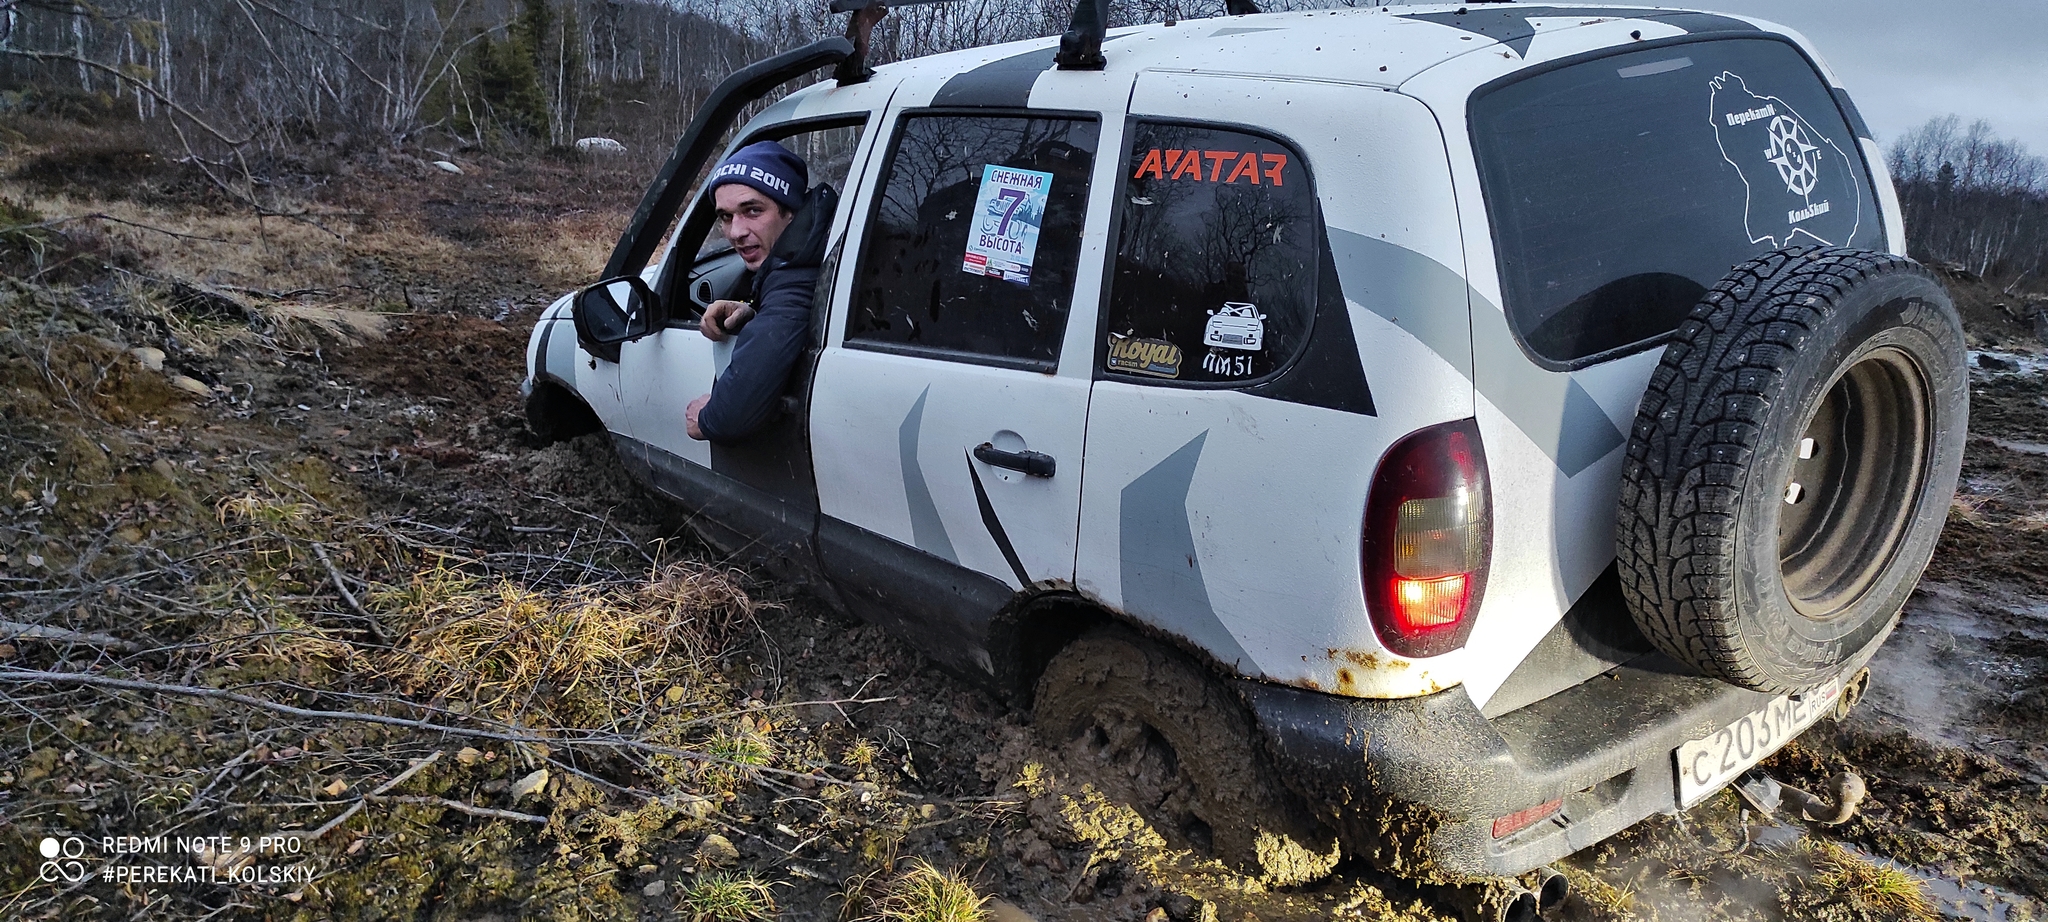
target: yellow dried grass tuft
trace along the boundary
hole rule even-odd
[[[636,590],[544,592],[506,581],[484,584],[445,566],[417,574],[408,586],[375,594],[373,600],[392,614],[388,620],[416,626],[388,666],[409,688],[470,704],[495,715],[532,724],[536,717],[567,725],[602,727],[655,712],[666,689],[690,685],[709,658],[721,653],[750,621],[757,607],[730,574],[676,564]]]

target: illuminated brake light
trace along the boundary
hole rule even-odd
[[[1469,579],[1464,573],[1433,580],[1397,579],[1395,593],[1397,627],[1406,634],[1454,624],[1462,616],[1468,597]]]
[[[1364,522],[1362,559],[1367,607],[1382,643],[1395,654],[1412,657],[1435,656],[1460,648],[1468,638],[1484,584],[1491,543],[1490,503],[1484,456],[1475,421],[1465,420],[1420,430],[1391,447],[1375,475]]]

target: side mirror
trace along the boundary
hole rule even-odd
[[[659,298],[641,277],[634,275],[606,279],[584,289],[576,296],[573,317],[579,338],[585,350],[595,356],[617,362],[620,343],[647,335],[656,329],[660,318]]]

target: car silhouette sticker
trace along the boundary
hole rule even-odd
[[[1802,242],[1829,245],[1847,245],[1859,227],[1861,198],[1848,154],[1779,97],[1755,94],[1740,75],[1725,71],[1709,81],[1711,121],[1724,160],[1736,170],[1746,187],[1745,225],[1750,242],[1782,247]]]
[[[1180,347],[1168,341],[1133,337],[1111,333],[1109,339],[1108,370],[1169,378],[1179,378],[1183,354]]]
[[[1213,348],[1259,351],[1264,348],[1264,314],[1260,313],[1254,304],[1243,302],[1225,302],[1221,310],[1211,311],[1205,329],[1203,343]]]
[[[1028,286],[1053,174],[987,164],[974,205],[975,222],[970,229],[963,259],[963,271]]]

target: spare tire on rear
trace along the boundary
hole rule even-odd
[[[1709,675],[1759,691],[1785,692],[1823,682],[1885,638],[1931,556],[1955,489],[1966,432],[1968,395],[1965,345],[1958,315],[1942,286],[1927,270],[1905,257],[1841,248],[1775,251],[1737,267],[1702,299],[1674,335],[1648,385],[1633,426],[1621,480],[1617,525],[1617,565],[1626,602],[1642,631],[1662,652]]]

